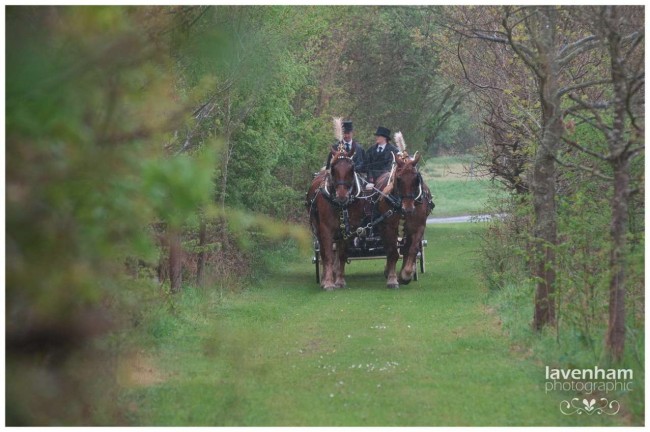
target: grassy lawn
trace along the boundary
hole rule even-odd
[[[430,158],[421,170],[423,177],[433,193],[436,206],[431,216],[440,217],[476,214],[484,212],[487,198],[493,187],[492,183],[478,172],[472,177],[468,174],[471,166],[471,156],[453,156]]]
[[[419,280],[397,290],[386,290],[382,261],[356,261],[348,266],[348,288],[329,293],[319,290],[309,256],[278,257],[275,273],[241,294],[220,296],[216,290],[187,290],[173,305],[148,317],[145,331],[132,342],[140,348],[124,372],[122,402],[129,407],[128,421],[137,425],[338,426],[386,425],[417,426],[458,425],[608,425],[623,421],[620,417],[566,416],[559,412],[559,402],[575,395],[544,392],[544,365],[534,363],[513,350],[495,315],[486,305],[486,294],[472,268],[480,224],[465,224],[428,227],[427,271]]]

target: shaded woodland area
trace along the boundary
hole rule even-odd
[[[173,315],[175,298],[189,285],[233,294],[264,278],[268,254],[279,248],[310,248],[303,201],[313,173],[322,166],[332,140],[331,117],[340,116],[354,120],[357,140],[367,148],[378,125],[403,132],[413,152],[419,149],[426,156],[473,153],[478,167],[506,191],[485,210],[508,215],[484,230],[479,266],[489,289],[522,291],[535,307],[530,327],[594,361],[644,364],[644,7],[482,7],[167,6],[161,7],[6,7],[6,253],[7,423],[13,425],[125,424],[115,382],[126,333],[143,328],[143,309],[152,302],[167,305]]]

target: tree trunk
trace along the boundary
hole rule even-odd
[[[623,63],[626,59],[622,57],[621,36],[618,30],[619,19],[617,7],[607,6],[604,11],[610,30],[607,36],[608,48],[610,56],[612,82],[614,90],[614,101],[615,105],[613,127],[608,135],[608,141],[610,153],[610,160],[614,173],[614,194],[612,200],[612,211],[610,229],[612,241],[612,248],[610,254],[610,266],[611,276],[609,290],[609,319],[606,340],[606,351],[610,361],[619,362],[623,359],[625,339],[625,253],[629,196],[630,170],[629,161],[631,156],[625,138],[626,120],[627,116],[626,101],[627,96],[626,73]]]
[[[197,286],[202,287],[205,285],[205,266],[207,255],[206,251],[204,249],[207,242],[207,229],[204,215],[200,215],[199,239],[198,246],[200,250],[198,254],[197,263],[196,282]]]
[[[535,299],[534,328],[539,331],[543,326],[555,323],[555,308],[554,289],[556,276],[555,265],[555,246],[557,242],[557,230],[555,196],[555,179],[554,150],[542,144],[539,149],[534,168],[534,180],[531,185],[532,186],[535,221],[534,229],[536,265],[534,269],[534,275],[537,280]]]
[[[625,267],[624,263],[627,225],[627,215],[629,195],[629,184],[630,178],[628,161],[624,158],[616,163],[614,175],[615,179],[612,207],[612,218],[610,228],[612,240],[612,249],[610,253],[610,261],[611,277],[609,287],[609,320],[606,341],[607,355],[611,361],[620,362],[623,357],[625,338]]]
[[[222,165],[221,190],[219,201],[222,211],[225,211],[225,202],[227,193],[228,175],[228,171],[231,155],[233,150],[231,140],[231,128],[233,119],[231,114],[232,106],[230,98],[228,98],[226,109],[227,109],[225,121],[224,139],[225,143],[224,150],[225,148]]]
[[[223,212],[225,209],[225,202],[227,194],[228,178],[228,172],[229,164],[232,152],[231,144],[229,137],[226,137],[226,151],[224,155],[222,166],[221,187],[219,202],[219,204]]]
[[[170,228],[169,235],[169,272],[171,288],[170,287],[172,293],[177,293],[181,291],[182,285],[182,250],[181,235],[179,230]]]
[[[540,10],[541,19],[538,23],[539,37],[537,44],[540,88],[540,99],[542,111],[542,136],[534,163],[534,176],[531,184],[535,217],[534,233],[535,237],[536,265],[533,272],[537,280],[533,327],[538,331],[546,325],[555,325],[555,290],[556,270],[555,249],[557,242],[556,200],[555,196],[556,180],[555,160],[560,139],[564,133],[558,79],[559,71],[555,49],[555,12],[551,7]]]

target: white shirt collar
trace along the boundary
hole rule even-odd
[[[378,149],[381,149],[382,152],[385,148],[386,144],[378,144]]]

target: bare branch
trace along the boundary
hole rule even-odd
[[[481,85],[472,81],[469,77],[461,57],[461,50],[460,50],[462,38],[460,36],[459,38],[457,48],[457,57],[460,63],[465,77],[468,82],[473,85],[479,88],[484,89],[491,89],[495,90],[504,91],[503,89],[495,87],[488,85]]]
[[[458,34],[469,39],[477,39],[497,43],[508,45],[517,45],[517,49],[521,52],[531,57],[534,57],[534,53],[530,49],[523,45],[515,42],[510,38],[506,38],[494,36],[487,35],[481,33],[504,34],[508,34],[503,32],[497,31],[489,31],[485,30],[471,29],[471,34],[466,33],[455,28],[442,24],[440,25]],[[521,56],[522,54],[518,54]]]
[[[558,52],[558,56],[561,57],[567,55],[573,51],[588,43],[593,42],[591,41],[597,40],[597,36],[591,35],[572,43],[566,45]]]
[[[586,82],[579,83],[572,86],[561,88],[558,92],[558,98],[569,92],[597,85],[601,85],[611,83],[611,79],[602,79],[600,80],[594,80]]]
[[[570,51],[565,56],[558,58],[558,64],[560,67],[565,66],[570,62],[576,57],[581,54],[595,48],[600,44],[600,40],[589,40],[574,50]]]
[[[614,181],[613,177],[609,176],[594,168],[590,167],[580,164],[575,164],[561,161],[558,157],[553,156],[554,160],[560,165],[569,168],[577,168],[585,171],[604,180],[609,181]]]
[[[507,38],[498,37],[496,36],[492,36],[481,34],[482,30],[472,30],[472,32],[473,36],[467,35],[466,36],[466,37],[474,39],[478,39],[504,44],[509,44],[509,42]]]
[[[605,133],[607,133],[611,128],[604,123],[602,119],[597,110],[593,110],[589,109],[593,115],[599,129]],[[589,105],[576,96],[570,93],[569,98],[578,104],[586,108],[589,108]]]
[[[604,155],[597,153],[586,148],[576,142],[565,137],[562,137],[562,140],[569,145],[574,148],[578,149],[578,150],[591,156],[604,161],[608,161],[608,157]]]
[[[510,42],[505,38],[500,38],[496,36],[491,36],[480,34],[484,32],[486,33],[499,34],[504,34],[501,32],[495,31],[491,32],[486,30],[474,29],[470,29],[466,27],[460,23],[455,23],[462,26],[468,31],[472,33],[469,34],[456,28],[446,24],[443,22],[439,22],[438,24],[445,29],[450,30],[460,35],[469,39],[478,39],[485,40],[498,43],[507,44]]]
[[[597,110],[606,109],[610,107],[610,102],[598,102],[590,104],[584,103],[581,105],[575,105],[568,108],[564,110],[564,116],[577,112],[585,110]]]
[[[629,159],[633,159],[635,157],[639,154],[643,152],[644,152],[645,148],[644,146],[641,146],[629,149],[627,154]]]
[[[543,76],[535,60],[535,56],[530,49],[522,45],[515,42],[513,38],[512,32],[512,28],[508,27],[507,19],[509,18],[507,13],[506,16],[502,21],[502,25],[506,31],[509,43],[517,55],[519,55],[522,59],[534,72],[539,78]]]
[[[636,48],[644,39],[644,34],[642,33],[634,32],[633,34],[623,38],[623,40],[632,39],[632,43],[628,50],[625,54],[624,58],[628,58]]]
[[[637,131],[641,132],[643,129],[643,127],[637,123],[637,118],[638,114],[634,112],[633,105],[633,99],[637,92],[643,88],[645,83],[645,75],[643,70],[643,72],[630,80],[628,84],[628,89],[625,102],[626,111],[631,121],[632,125]]]
[[[581,123],[586,123],[599,130],[605,134],[611,132],[612,128],[606,125],[602,126],[606,129],[602,129],[601,126],[594,121],[596,119],[586,117],[576,112],[574,112],[570,114],[583,122]],[[592,114],[594,112],[590,110]]]

